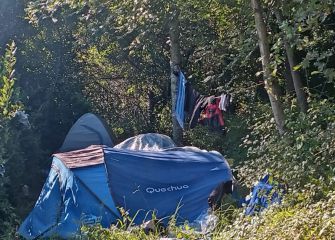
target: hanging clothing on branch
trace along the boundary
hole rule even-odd
[[[232,97],[229,93],[225,93],[218,97],[212,96],[205,96],[201,95],[192,87],[190,83],[186,81],[184,74],[180,70],[177,86],[177,95],[175,107],[174,111],[174,115],[180,126],[183,130],[185,128],[184,124],[185,120],[189,121],[189,128],[193,129],[198,123],[218,129],[222,129],[224,125],[224,121],[222,111],[228,111],[232,101]]]
[[[200,118],[200,115],[203,110],[204,110],[207,105],[208,101],[208,97],[206,97],[202,95],[200,95],[196,102],[195,107],[194,106],[193,112],[191,116],[189,124],[189,128],[192,129],[197,125]]]
[[[216,129],[218,129],[224,126],[224,122],[222,113],[219,107],[220,102],[220,98],[217,98],[213,96],[212,96],[208,98],[208,103],[205,109],[205,118],[203,121],[204,125],[212,127]]]
[[[184,74],[181,72],[179,72],[178,85],[177,92],[177,96],[175,110],[175,115],[178,122],[181,128],[184,128],[185,112],[184,114],[185,102],[185,88],[186,80]]]
[[[196,91],[189,82],[186,82],[185,91],[185,107],[184,109],[187,114],[186,118],[189,119],[192,115],[198,99],[200,96],[199,92]]]
[[[192,129],[199,123],[203,125],[210,126],[214,128],[221,128],[224,126],[224,122],[222,113],[219,107],[220,99],[219,97],[209,96],[205,96],[201,95],[198,99],[194,108],[189,124],[189,128]]]
[[[221,93],[219,106],[220,110],[222,110],[226,112],[228,109],[232,101],[232,98],[230,94],[227,94],[223,93],[222,95]]]

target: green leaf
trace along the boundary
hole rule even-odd
[[[277,76],[277,68],[276,68],[272,71],[271,75],[273,76]]]
[[[293,67],[294,72],[295,71],[296,71],[302,68],[302,65],[300,64]]]
[[[310,73],[312,74],[310,75],[316,75],[321,73],[318,71],[314,71]]]

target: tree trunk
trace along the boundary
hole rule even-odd
[[[284,114],[282,106],[279,100],[279,86],[276,80],[271,77],[270,62],[270,54],[269,45],[267,37],[267,32],[265,23],[263,19],[263,15],[261,6],[259,0],[251,0],[252,6],[254,13],[256,26],[259,39],[259,43],[261,56],[262,60],[262,65],[264,73],[264,79],[265,87],[269,96],[270,101],[274,117],[278,130],[281,135],[285,132],[284,127]]]
[[[292,77],[290,69],[290,65],[288,61],[287,56],[285,59],[284,72],[285,73],[283,73],[286,80],[287,86],[286,84],[286,89],[287,95],[291,96],[293,95],[295,91]]]
[[[154,92],[152,90],[148,90],[148,115],[149,119],[148,126],[148,130],[151,132],[153,132],[155,128],[155,118],[154,111],[155,107],[154,96]]]
[[[171,91],[172,109],[173,139],[177,146],[182,146],[182,135],[183,133],[181,127],[180,127],[175,115],[175,111],[177,94],[178,72],[179,73],[181,63],[181,59],[179,39],[180,32],[179,31],[179,24],[178,20],[179,12],[175,9],[172,14],[173,14],[171,19],[169,32],[170,40],[170,51],[171,57],[170,61],[171,71]]]
[[[306,113],[308,107],[307,102],[306,95],[303,89],[303,86],[300,74],[299,72],[294,70],[294,68],[297,64],[295,57],[294,50],[291,46],[288,39],[287,38],[285,34],[283,38],[283,39],[286,52],[290,68],[290,71],[293,81],[294,88],[297,96],[298,106],[299,104],[300,111]],[[274,11],[279,24],[281,24],[283,20],[282,21],[282,16],[279,9],[278,11],[278,9]]]

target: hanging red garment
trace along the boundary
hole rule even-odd
[[[213,97],[209,99],[209,103],[207,105],[205,109],[205,114],[207,122],[207,124],[213,127],[217,127],[220,126],[220,127],[224,126],[224,122],[222,113],[220,109],[219,108],[220,98],[215,98]]]

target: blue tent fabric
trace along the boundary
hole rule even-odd
[[[273,180],[273,178],[267,173],[265,176],[261,178],[259,182],[254,186],[250,194],[244,204],[246,204],[245,215],[252,215],[256,213],[260,212],[265,209],[272,204],[280,204],[282,200],[283,195],[285,192],[285,186]]]
[[[232,174],[227,162],[221,157],[216,154],[208,152],[192,151],[181,151],[145,152],[107,148],[105,150],[105,161],[107,168],[110,185],[110,190],[116,205],[122,207],[127,211],[131,217],[135,217],[134,222],[140,224],[146,220],[150,220],[153,210],[158,218],[164,218],[166,223],[178,208],[178,221],[182,221],[187,220],[191,222],[197,218],[204,210],[208,209],[208,204],[207,199],[211,192],[219,183],[232,180]]]
[[[99,224],[103,227],[108,227],[122,217],[116,207],[121,207],[129,212],[130,217],[135,217],[134,223],[138,224],[150,219],[153,212],[166,223],[177,210],[177,224],[186,221],[192,222],[204,211],[208,209],[208,198],[210,194],[220,183],[233,180],[232,174],[228,164],[218,152],[209,152],[192,148],[173,148],[162,151],[135,151],[127,149],[117,149],[104,146],[91,146],[84,149],[54,155],[50,172],[39,198],[34,208],[19,228],[18,233],[26,239],[35,239],[41,237],[50,237],[55,236],[67,239],[75,237],[79,234],[82,225]]]
[[[76,236],[80,231],[81,224],[100,224],[104,227],[109,227],[111,223],[115,222],[120,216],[109,193],[105,165],[103,164],[75,169],[68,169],[59,158],[54,157],[50,173],[37,202],[33,210],[21,225],[19,230],[19,234],[27,239],[34,239],[38,237],[44,237],[57,236],[66,239]]]
[[[60,213],[59,209],[61,208],[61,200],[62,202],[60,191],[58,172],[51,168],[48,178],[36,203],[35,207],[30,214],[26,219],[21,225],[19,231],[20,235],[27,239],[33,239],[40,236],[49,230],[54,227],[57,222],[58,217]]]
[[[184,111],[185,99],[185,88],[186,80],[184,75],[181,71],[179,74],[178,84],[177,95],[177,97],[175,111],[175,115],[178,122],[181,128],[184,128],[184,123],[185,115]]]

